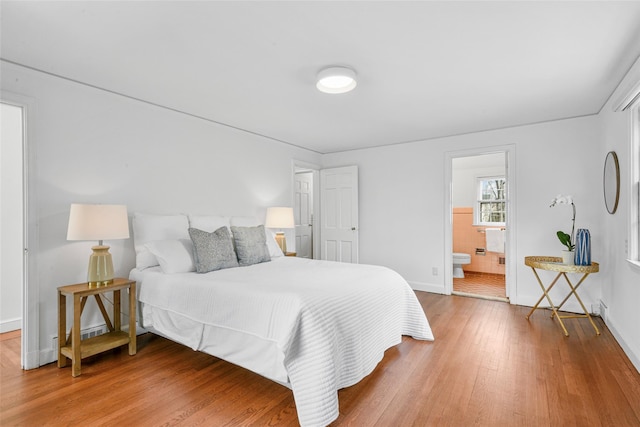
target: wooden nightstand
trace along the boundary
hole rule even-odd
[[[285,255],[286,256],[296,257],[297,253],[295,252],[286,252]]]
[[[58,288],[59,317],[58,338],[58,367],[65,367],[69,358],[72,362],[72,377],[81,375],[81,359],[127,344],[129,348],[129,355],[136,355],[136,281],[120,278],[115,278],[112,284],[98,287],[94,286],[90,287],[87,283],[63,286]],[[92,295],[94,296],[108,328],[110,332],[81,341],[81,331],[80,318],[87,300]],[[121,292],[124,288],[129,291],[129,329],[128,333],[121,330]],[[73,299],[73,324],[68,339],[66,333],[66,297],[70,295]],[[102,301],[101,294],[113,291],[113,325]]]

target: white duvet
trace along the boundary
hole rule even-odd
[[[338,417],[338,389],[355,384],[371,372],[382,358],[385,350],[400,343],[402,335],[409,335],[417,339],[433,340],[433,335],[425,315],[413,291],[401,276],[388,268],[284,257],[266,263],[217,271],[205,274],[188,273],[164,274],[157,270],[132,273],[131,277],[139,282],[139,300],[143,306],[143,326],[150,327],[198,350],[202,350],[224,359],[226,354],[215,354],[204,338],[208,326],[217,332],[240,335],[254,341],[257,347],[270,345],[277,354],[269,356],[267,351],[258,354],[273,360],[256,361],[256,366],[273,364],[282,365],[283,378],[267,373],[268,377],[289,383],[294,395],[300,424],[304,426],[325,426]],[[190,323],[183,328],[174,321],[162,321],[158,315],[154,317],[152,307]],[[184,329],[184,337],[175,337],[176,332]],[[231,357],[232,362],[244,365]],[[246,341],[243,347],[252,345]]]

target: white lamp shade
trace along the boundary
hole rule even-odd
[[[96,240],[100,241],[104,240],[125,239],[129,238],[129,231],[127,211],[126,205],[75,204],[72,204],[70,211],[67,238],[67,240]]]
[[[270,228],[277,228],[282,229],[295,227],[295,223],[294,219],[293,208],[289,207],[268,207],[266,215],[265,227]]]

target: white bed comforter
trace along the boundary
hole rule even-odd
[[[325,426],[338,417],[338,389],[355,384],[371,372],[382,358],[385,350],[400,343],[402,335],[409,335],[417,339],[433,340],[433,335],[425,315],[413,291],[398,273],[383,267],[281,257],[271,262],[201,274],[191,273],[177,274],[147,273],[140,285],[139,302],[173,312],[204,324],[241,331],[275,343],[283,355],[284,365],[295,399],[299,421],[302,426]]]

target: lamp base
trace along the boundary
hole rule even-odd
[[[87,282],[90,287],[94,287],[105,286],[113,283],[114,272],[112,258],[111,254],[109,252],[109,246],[101,245],[91,247],[93,251],[90,257],[87,278]]]
[[[275,239],[277,243],[281,249],[284,255],[287,251],[286,246],[286,239],[284,233],[285,232],[276,232]]]

